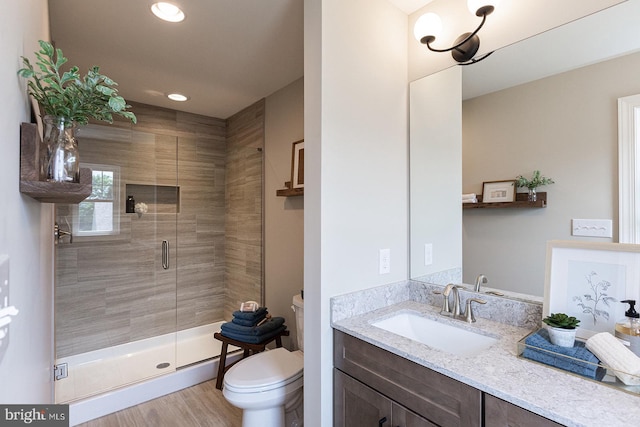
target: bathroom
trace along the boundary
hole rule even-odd
[[[309,145],[307,155],[321,164],[310,163],[307,169],[305,205],[309,223],[305,228],[305,299],[313,301],[309,315],[313,351],[307,355],[306,365],[312,367],[306,392],[317,405],[310,407],[310,419],[327,426],[331,405],[331,333],[328,316],[329,298],[335,295],[407,279],[407,210],[406,83],[406,56],[387,40],[394,39],[398,44],[406,43],[406,15],[387,8],[386,2],[354,2],[347,7],[340,2],[324,2],[326,9],[321,10],[311,1],[305,6],[308,28],[319,28],[336,35],[336,39],[325,39],[325,71],[319,71],[320,60],[309,47],[308,67],[305,73],[305,140],[322,135],[322,154],[319,146]],[[23,305],[28,297],[35,310],[21,313],[38,337],[53,316],[47,304],[52,298],[46,279],[51,263],[47,255],[48,228],[40,224],[40,214],[48,208],[22,199],[13,188],[2,190],[3,197],[12,207],[3,214],[3,229],[7,232],[9,244],[14,245],[11,268],[15,284],[10,295]],[[25,7],[8,14],[17,22],[27,22],[31,24],[11,24],[17,34],[30,30],[31,40],[46,37],[45,30],[33,24],[43,15],[37,6]],[[8,130],[28,118],[17,112],[23,105],[16,88],[15,101],[3,108],[3,122]],[[381,276],[377,272],[378,248],[391,248],[391,273]],[[16,162],[4,159],[3,178],[8,182],[17,175]],[[33,46],[21,47],[23,42],[16,37],[9,44],[16,57],[33,50]],[[44,357],[26,356],[31,365],[49,369],[43,361],[46,350],[44,345],[35,352]],[[376,87],[375,96],[387,101],[383,106],[371,107],[372,87]],[[367,42],[352,39],[359,32],[353,31],[354,25],[367,36]],[[30,271],[20,259],[26,259],[40,268]],[[23,294],[19,282],[31,283],[28,295]],[[12,332],[12,346],[19,350],[18,334]],[[17,373],[35,377],[35,383],[43,380],[21,368]],[[288,164],[289,156],[284,148],[282,156]],[[349,50],[344,41],[351,41],[355,46]],[[346,82],[335,76],[352,76]],[[367,152],[367,163],[358,161]],[[316,20],[326,13],[324,24]],[[389,62],[396,64],[398,69],[389,69]],[[320,124],[318,117],[322,111],[324,124]],[[343,93],[352,93],[358,96],[343,97]],[[280,188],[283,184],[279,181],[272,190]],[[47,400],[46,392],[39,400]],[[53,222],[50,216],[44,223]]]

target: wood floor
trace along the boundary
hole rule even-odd
[[[215,389],[215,379],[200,384],[109,415],[80,425],[82,427],[236,427],[241,427],[242,411],[228,403],[220,390]]]

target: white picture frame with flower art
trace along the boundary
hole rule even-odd
[[[546,271],[543,310],[543,317],[556,313],[565,313],[580,320],[580,324],[576,329],[576,338],[587,339],[599,332],[614,332],[616,322],[624,317],[627,306],[619,301],[630,299],[640,301],[640,245],[575,241],[548,241],[547,246]]]

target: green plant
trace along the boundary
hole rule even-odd
[[[544,323],[552,327],[560,328],[565,329],[575,329],[581,321],[572,316],[571,317],[563,313],[558,313],[554,314],[552,313],[543,319],[542,320]]]
[[[62,73],[60,69],[67,61],[63,54],[61,49],[55,49],[50,43],[40,40],[40,51],[35,53],[37,60],[35,69],[27,58],[22,57],[24,67],[18,71],[19,76],[29,79],[28,84],[29,92],[38,102],[46,115],[60,116],[84,126],[91,119],[113,123],[113,114],[119,115],[136,123],[137,119],[133,112],[126,110],[130,107],[116,89],[117,83],[108,77],[99,73],[99,66],[93,66],[84,77],[81,77],[77,65]]]
[[[516,183],[518,188],[525,187],[531,190],[541,186],[552,184],[555,182],[550,178],[545,177],[541,175],[539,170],[534,170],[531,180],[529,180],[520,175],[516,178],[517,182]]]

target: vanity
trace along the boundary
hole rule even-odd
[[[629,420],[640,420],[640,407],[637,396],[518,357],[517,342],[539,326],[524,317],[515,321],[521,325],[512,325],[477,316],[477,322],[472,324],[440,316],[440,296],[432,293],[438,286],[409,281],[370,289],[332,298],[332,324],[334,331],[334,426],[366,425],[371,426],[530,426],[604,426],[628,425]],[[406,313],[425,317],[431,320],[454,326],[496,339],[490,347],[459,354],[436,349],[376,326],[383,320]],[[510,299],[487,296],[488,305],[493,304],[495,311],[517,311]],[[493,317],[490,309],[482,315]]]

